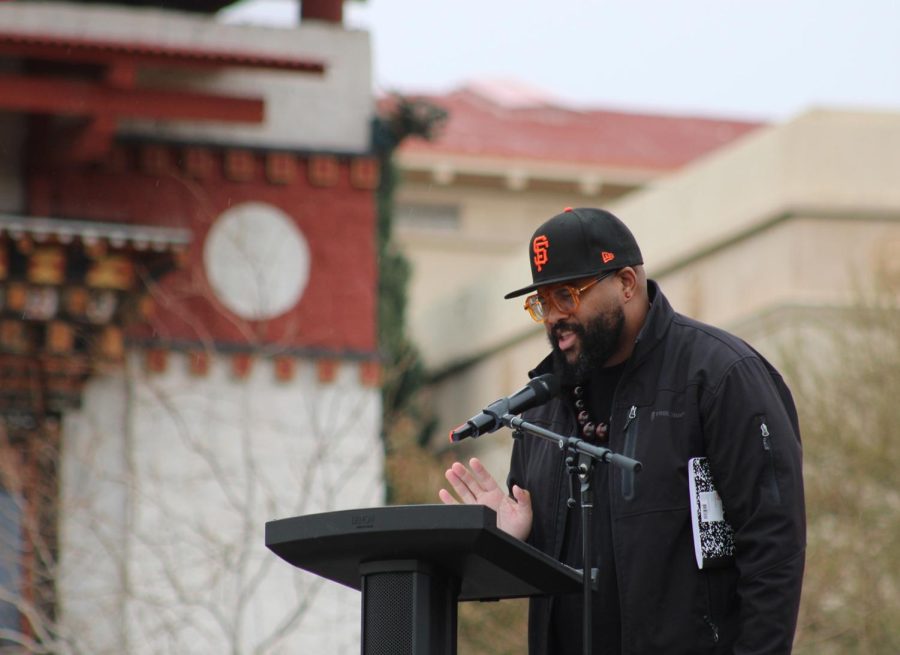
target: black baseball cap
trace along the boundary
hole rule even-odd
[[[625,267],[643,264],[641,252],[632,234],[622,221],[608,211],[591,208],[566,208],[563,212],[553,217],[536,229],[529,243],[529,257],[532,275],[532,284],[504,295],[506,299],[524,295],[544,285],[566,282]]]

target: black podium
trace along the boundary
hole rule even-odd
[[[452,655],[456,653],[457,601],[484,600],[581,592],[581,574],[496,528],[495,512],[479,505],[414,505],[340,511],[277,520],[266,523],[266,546],[290,564],[362,592],[362,655]]]

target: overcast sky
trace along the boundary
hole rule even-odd
[[[534,86],[567,103],[599,107],[782,120],[814,106],[900,110],[900,0],[365,0],[346,3],[345,24],[368,30],[372,35],[375,84],[378,91],[446,91],[472,80],[510,79]],[[296,0],[247,0],[231,10],[231,19],[290,25],[298,13]]]

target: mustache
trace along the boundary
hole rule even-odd
[[[556,347],[560,338],[559,332],[566,331],[572,332],[582,338],[585,336],[586,330],[582,325],[561,321],[553,326],[549,335],[552,345]]]

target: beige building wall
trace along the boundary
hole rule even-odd
[[[780,126],[769,127],[607,207],[630,225],[640,242],[649,275],[658,280],[676,310],[743,335],[767,356],[779,360],[779,347],[790,334],[827,320],[831,309],[849,306],[887,279],[900,282],[900,113],[813,111]],[[517,300],[503,301],[502,294],[530,280],[525,248],[538,219],[520,230],[517,256],[511,263],[497,262],[474,284],[454,295],[434,293],[437,301],[417,317],[414,331],[431,369],[445,372],[434,388],[434,406],[446,426],[453,427],[492,400],[523,386],[527,371],[549,351],[542,329],[531,322]],[[496,473],[504,473],[511,440],[497,436],[480,439],[498,451],[490,455]]]
[[[886,217],[853,215],[849,213],[843,216],[806,214],[786,217],[762,231],[659,277],[667,295],[676,300],[682,312],[704,321],[734,327],[752,323],[756,317],[782,307],[797,306],[824,309],[851,304],[877,284],[877,278],[900,259],[900,221]]]

